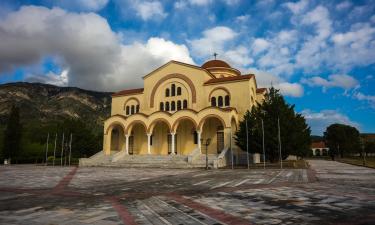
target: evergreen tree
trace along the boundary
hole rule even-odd
[[[4,158],[16,160],[20,153],[21,144],[21,136],[22,126],[20,123],[19,109],[15,106],[12,106],[12,108],[9,116],[4,134],[3,147]]]
[[[279,117],[280,124],[282,152],[282,158],[284,159],[291,155],[296,155],[302,157],[307,155],[310,149],[311,140],[310,139],[310,135],[311,131],[304,118],[301,114],[295,113],[294,109],[294,105],[290,105],[286,103],[283,97],[278,90],[272,87],[266,95],[263,103],[257,107],[253,107],[250,111],[247,111],[243,119],[240,123],[239,129],[236,134],[236,143],[242,150],[246,151],[246,119],[248,124],[249,153],[263,153],[262,146],[262,128],[261,121],[263,120],[264,124],[265,146],[265,150],[266,158],[273,163],[279,160],[278,124],[278,119]]]
[[[348,125],[340,124],[333,124],[328,127],[324,133],[324,137],[327,145],[330,149],[330,153],[335,155],[338,154],[342,157],[348,153],[361,153],[360,146],[360,135],[358,130],[354,127]]]

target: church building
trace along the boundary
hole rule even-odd
[[[102,165],[133,166],[150,164],[164,166],[172,165],[178,167],[199,167],[205,164],[206,149],[209,157],[210,166],[217,168],[228,164],[227,156],[229,151],[238,151],[234,139],[234,135],[246,111],[263,102],[266,88],[258,88],[254,74],[243,74],[224,61],[215,59],[207,62],[200,66],[192,65],[176,61],[170,61],[143,77],[145,87],[141,88],[120,91],[112,95],[112,102],[111,115],[104,124],[103,150],[90,158],[80,160],[80,165]]]

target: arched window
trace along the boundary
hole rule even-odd
[[[135,112],[138,113],[140,108],[140,106],[138,105],[136,105],[136,109]]]
[[[166,101],[165,106],[165,110],[168,111],[170,110],[170,107],[168,106],[170,106],[168,101],[167,103]]]
[[[177,110],[181,110],[181,101],[179,99],[177,102]]]
[[[164,103],[162,102],[160,102],[160,111],[164,111]]]
[[[229,95],[226,95],[225,98],[225,106],[230,106],[230,99]]]
[[[134,111],[135,109],[133,104],[131,107],[131,114],[134,114]]]
[[[177,87],[177,96],[180,96],[182,91],[181,92],[181,87]]]
[[[129,115],[130,111],[130,107],[128,106],[126,106],[126,115]]]
[[[251,102],[254,103],[254,99],[251,95]]]
[[[171,96],[175,96],[176,89],[175,84],[172,84],[171,87]]]
[[[221,107],[223,106],[223,98],[224,97],[220,96],[218,98],[218,106]]]
[[[175,101],[172,101],[171,104],[171,111],[175,111],[176,109]]]
[[[170,96],[170,91],[168,87],[165,91],[165,96],[168,97]]]
[[[211,106],[215,106],[214,107],[216,106],[216,98],[215,97],[211,97]]]
[[[183,109],[186,109],[188,104],[187,105],[187,100],[183,100]]]

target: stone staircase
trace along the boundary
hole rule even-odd
[[[95,166],[118,167],[141,168],[204,168],[206,165],[206,160],[205,155],[201,155],[196,156],[193,162],[188,162],[188,156],[184,155],[125,155],[125,154],[120,157],[116,156],[116,154],[106,155],[102,152],[100,152],[89,158],[80,159],[79,164],[81,166]],[[213,168],[214,162],[217,158],[217,155],[208,155],[208,164],[210,168]]]

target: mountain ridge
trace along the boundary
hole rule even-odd
[[[75,87],[61,87],[49,84],[22,82],[10,83],[0,84],[0,124],[4,124],[10,112],[12,105],[19,106],[21,122],[26,122],[35,121],[43,123],[56,120],[67,119],[79,119],[88,123],[94,123],[94,125],[99,127],[103,126],[103,121],[110,116],[111,100],[111,96],[112,92],[102,92],[82,89]]]

